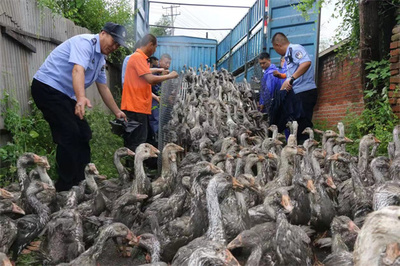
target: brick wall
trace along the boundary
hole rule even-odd
[[[389,98],[393,110],[396,115],[400,117],[400,95],[398,92],[400,88],[399,83],[400,85],[400,73],[399,75],[400,67],[400,39],[400,25],[396,25],[392,31],[393,34],[391,39],[390,50],[391,48],[390,55],[391,55],[390,60],[391,63],[390,68],[391,72],[390,83]]]
[[[335,127],[337,123],[343,119],[348,110],[360,114],[364,108],[364,104],[360,73],[360,60],[357,58],[348,58],[341,62],[335,57],[336,55],[332,48],[319,57],[318,76],[318,99],[314,111],[313,121],[319,123],[327,123],[329,127]]]

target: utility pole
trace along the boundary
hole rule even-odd
[[[181,14],[182,13],[176,14],[178,13],[174,14],[174,8],[177,8],[181,6],[179,5],[172,5],[168,7],[161,7],[164,9],[170,9],[171,14],[168,14],[167,12],[166,16],[171,16],[171,21],[172,25],[170,26],[172,26],[171,31],[171,36],[174,36],[174,18],[175,20],[174,15],[175,17],[177,16]]]

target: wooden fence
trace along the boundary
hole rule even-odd
[[[0,39],[0,97],[3,97],[4,93],[7,92],[18,100],[21,106],[21,114],[29,111],[30,86],[33,76],[49,54],[55,47],[72,36],[85,33],[90,33],[88,29],[77,26],[71,21],[60,16],[52,14],[50,10],[46,8],[39,8],[35,0],[0,0],[0,26],[1,30]],[[104,107],[100,96],[95,85],[93,85],[86,90],[87,96],[91,101],[93,105],[100,105]],[[0,132],[4,127],[4,121],[0,116]]]

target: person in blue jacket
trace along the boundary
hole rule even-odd
[[[299,108],[296,108],[296,119],[298,123],[298,133],[297,138],[300,145],[302,142],[309,137],[305,134],[301,134],[306,127],[312,127],[313,125],[312,121],[313,109],[317,101],[317,88],[315,83],[314,70],[310,57],[304,47],[298,44],[291,44],[287,38],[283,33],[279,32],[272,37],[272,42],[274,50],[279,54],[285,57],[287,68],[287,78],[281,86],[281,90],[293,91],[295,95],[295,102],[299,104]]]
[[[263,70],[263,76],[261,82],[260,97],[258,106],[260,111],[267,114],[271,115],[270,110],[271,105],[271,101],[274,97],[275,92],[280,90],[283,81],[273,75],[274,71],[279,69],[273,64],[271,64],[270,56],[267,52],[262,52],[259,56],[258,60],[259,64]]]
[[[91,160],[89,140],[93,137],[88,123],[84,118],[86,107],[93,107],[85,92],[86,88],[95,82],[98,90],[104,102],[117,118],[126,118],[125,113],[121,111],[115,101],[107,84],[105,65],[105,57],[120,47],[125,45],[126,32],[125,27],[108,21],[99,34],[84,34],[75,36],[65,41],[53,50],[33,77],[31,92],[35,103],[43,114],[44,118],[49,124],[52,134],[53,140],[57,145],[56,155],[58,179],[55,185],[57,191],[68,190],[85,178],[84,173],[84,168]]]

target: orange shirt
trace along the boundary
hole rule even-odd
[[[121,105],[121,110],[123,110],[140,113],[147,114],[151,114],[152,96],[151,84],[148,83],[142,76],[150,73],[150,66],[147,60],[148,57],[144,54],[142,50],[137,49],[135,53],[131,55],[128,61],[126,69],[125,78],[122,94]]]

